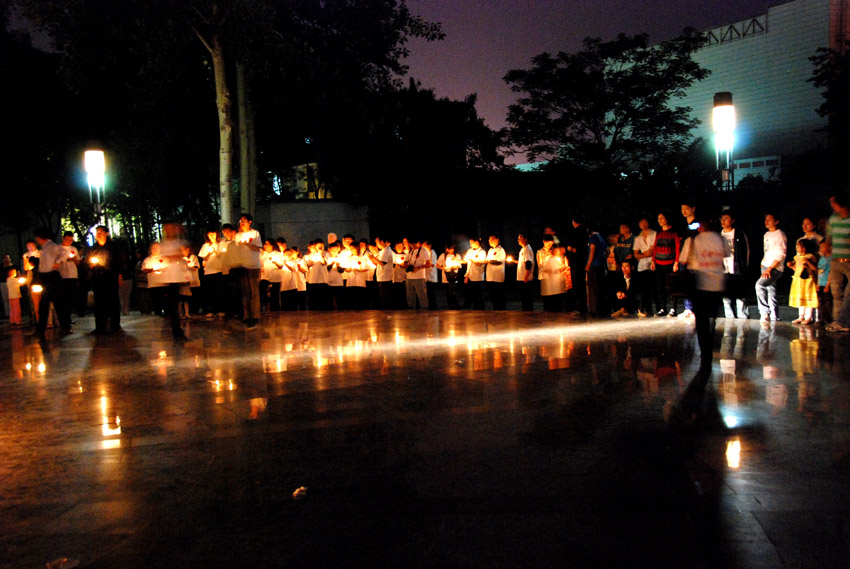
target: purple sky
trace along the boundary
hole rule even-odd
[[[406,0],[411,12],[431,21],[441,22],[446,40],[430,43],[417,40],[410,43],[409,74],[439,96],[460,99],[471,93],[478,93],[478,112],[491,128],[504,127],[508,106],[515,98],[502,78],[508,70],[528,67],[533,56],[542,52],[575,51],[581,47],[581,41],[588,36],[612,39],[620,32],[631,34],[647,32],[653,42],[675,37],[684,27],[691,26],[701,30],[740,20],[766,12],[768,6],[782,4],[782,0],[432,0]]]

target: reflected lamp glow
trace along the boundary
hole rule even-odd
[[[96,203],[102,203],[105,184],[105,156],[103,151],[97,150],[89,150],[84,153],[84,167],[86,172],[90,195],[90,199]]]

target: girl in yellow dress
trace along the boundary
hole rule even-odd
[[[818,307],[817,288],[817,265],[816,246],[815,242],[808,239],[799,239],[796,245],[796,254],[793,260],[786,265],[794,271],[788,304],[792,307],[798,307],[799,315],[792,323],[809,325],[813,322],[813,310]]]

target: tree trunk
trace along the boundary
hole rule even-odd
[[[237,62],[236,70],[237,76],[237,99],[239,134],[240,184],[240,197],[241,213],[255,214],[257,196],[256,183],[256,148],[253,111],[251,105],[244,68],[241,63]]]
[[[233,222],[232,199],[232,160],[233,150],[232,131],[231,98],[226,79],[226,72],[223,48],[218,36],[214,35],[211,42],[208,46],[212,57],[215,81],[216,95],[216,102],[218,113],[220,137],[220,173],[219,177],[220,191],[220,215],[222,224]]]

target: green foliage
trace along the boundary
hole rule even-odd
[[[626,36],[622,34],[612,41],[604,42],[598,38],[585,38],[582,51],[572,54],[561,52],[554,56],[546,52],[533,58],[531,68],[509,71],[505,77],[514,92],[521,94],[518,102],[509,108],[508,142],[518,151],[525,151],[532,160],[540,158],[569,162],[585,168],[600,169],[612,174],[640,169],[642,165],[653,164],[684,149],[690,131],[699,122],[688,117],[689,108],[670,105],[673,98],[683,95],[685,89],[709,73],[692,60],[692,53],[702,45],[702,35],[686,30],[680,37],[656,46],[649,46],[647,35]]]
[[[831,149],[835,158],[832,173],[835,180],[846,182],[850,180],[844,163],[850,149],[850,41],[847,41],[843,53],[822,47],[810,60],[814,65],[813,75],[809,80],[817,87],[822,88],[824,101],[817,109],[818,115],[829,118],[826,130],[829,136]]]

